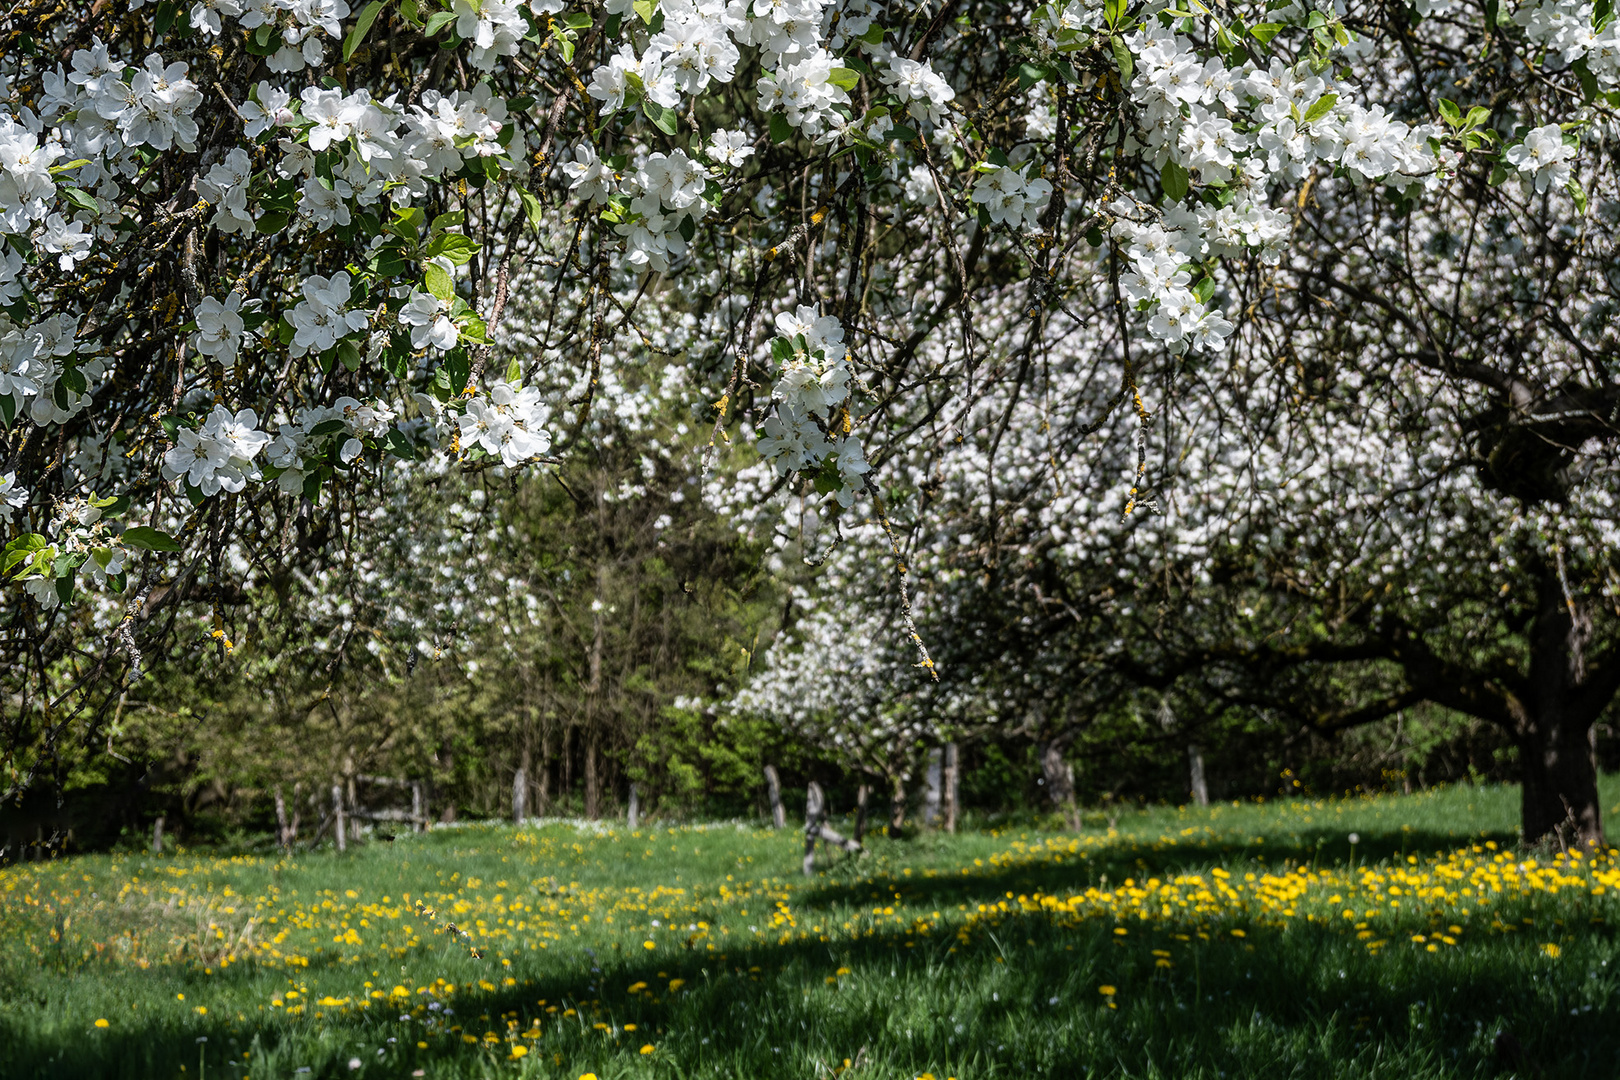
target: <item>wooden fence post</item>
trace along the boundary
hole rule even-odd
[[[944,776],[944,828],[946,832],[955,834],[957,828],[959,809],[959,747],[954,741],[946,744],[944,750],[943,772]]]
[[[872,786],[866,783],[862,783],[858,786],[857,799],[857,816],[853,840],[858,844],[863,843],[868,816],[868,802]]]
[[[515,771],[512,793],[512,802],[514,823],[519,826],[523,824],[526,814],[527,788],[527,777],[525,768],[520,767]]]
[[[633,831],[639,827],[639,820],[640,814],[638,789],[636,783],[631,783],[629,789],[628,810],[627,814],[628,828]]]
[[[165,822],[165,815],[159,815],[154,824],[151,848],[154,855],[162,853],[163,830]]]
[[[1202,748],[1196,743],[1190,743],[1188,748],[1190,771],[1190,789],[1194,802],[1200,806],[1206,806],[1210,803]]]
[[[943,750],[937,746],[930,749],[927,758],[924,798],[921,818],[924,826],[933,826],[937,824],[941,809],[943,780],[942,773]]]
[[[763,774],[766,782],[768,797],[771,809],[773,828],[780,830],[785,827],[785,811],[782,803],[780,782],[778,773],[774,765],[767,764],[763,768]]]
[[[346,817],[344,807],[343,788],[341,784],[334,783],[332,787],[332,795],[335,818],[335,832],[338,852],[345,852],[347,845]]]
[[[274,788],[274,800],[278,830],[278,846],[285,852],[290,846],[290,835],[285,803],[281,785],[277,784]]]
[[[295,781],[292,794],[293,811],[290,823],[287,843],[289,852],[297,841],[302,809],[300,802],[301,789],[301,781]]]
[[[823,792],[819,784],[813,780],[808,784],[807,795],[805,837],[805,846],[803,860],[803,872],[806,877],[813,874],[814,847],[820,832],[821,819],[825,809],[825,800]]]

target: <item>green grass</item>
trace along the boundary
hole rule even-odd
[[[0,1077],[442,1077],[655,1078],[1174,1077],[1620,1077],[1620,872],[1513,850],[1517,790],[1463,787],[1413,796],[1142,810],[1076,836],[1025,827],[872,842],[870,854],[800,877],[798,837],[731,825],[644,830],[473,826],[287,859],[265,856],[103,854],[0,870]],[[448,920],[471,932],[483,958],[441,927]],[[1604,809],[1620,813],[1620,778],[1607,779]]]

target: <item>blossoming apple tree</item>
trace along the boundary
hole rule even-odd
[[[228,649],[233,595],[273,565],[306,556],[310,520],[358,514],[388,460],[506,470],[548,460],[587,422],[605,372],[629,354],[658,355],[711,388],[710,459],[745,431],[770,480],[759,488],[824,497],[827,513],[886,516],[884,492],[909,455],[960,435],[964,421],[1061,351],[1076,348],[1117,387],[1088,426],[1121,419],[1143,448],[1159,403],[1141,373],[1157,369],[1166,396],[1187,373],[1285,356],[1328,328],[1299,320],[1285,261],[1333,229],[1359,228],[1361,293],[1325,299],[1339,309],[1412,304],[1380,270],[1407,222],[1445,206],[1540,206],[1559,230],[1584,228],[1602,143],[1619,66],[1609,5],[1346,7],[1290,3],[879,3],[874,0],[369,0],[221,0],[72,4],[24,0],[7,10],[0,116],[0,503],[7,521],[4,665],[11,744],[85,733],[183,609]],[[1574,387],[1546,367],[1507,406],[1540,417],[1551,393],[1564,423],[1605,438],[1613,370]],[[1428,342],[1407,359],[1445,379],[1468,378],[1461,359]],[[1391,208],[1351,224],[1304,213],[1342,197]],[[1251,421],[1237,401],[1224,419],[1237,432]],[[1093,452],[1073,440],[1052,450],[1066,458]]]

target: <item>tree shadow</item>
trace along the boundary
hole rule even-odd
[[[514,964],[515,987],[457,992],[450,1000],[460,1032],[433,1035],[420,1018],[399,1022],[400,1010],[328,1018],[328,1038],[284,1022],[187,1028],[163,1021],[75,1039],[43,1037],[0,1019],[0,1074],[10,1077],[172,1077],[203,1062],[211,1076],[231,1061],[253,1077],[274,1077],[480,1076],[506,1058],[507,1046],[484,1047],[484,1032],[506,1033],[503,1013],[543,1027],[529,1075],[643,1075],[638,1046],[644,1039],[685,1075],[809,1076],[865,1054],[867,1077],[910,1077],[946,1069],[992,1076],[1488,1076],[1507,1069],[1526,1075],[1608,1078],[1620,1073],[1620,985],[1605,965],[1620,956],[1611,927],[1587,925],[1559,963],[1546,961],[1533,938],[1473,937],[1434,953],[1398,934],[1374,955],[1349,927],[1295,920],[1284,930],[1250,925],[1243,936],[1195,920],[1131,925],[1122,937],[1111,919],[1062,918],[1016,911],[961,936],[945,925],[926,933],[897,927],[838,942],[760,939],[711,953],[699,943],[655,959],[604,950],[595,958],[545,955]],[[1510,1053],[1495,1049],[1506,1031]]]

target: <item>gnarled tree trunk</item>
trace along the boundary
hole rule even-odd
[[[1558,572],[1544,565],[1538,581],[1537,615],[1533,632],[1531,661],[1526,700],[1509,699],[1521,761],[1522,791],[1522,826],[1526,843],[1553,837],[1562,847],[1605,848],[1595,755],[1595,722],[1614,692],[1615,672],[1587,670],[1587,650],[1593,636],[1592,619],[1584,601],[1568,594]]]

